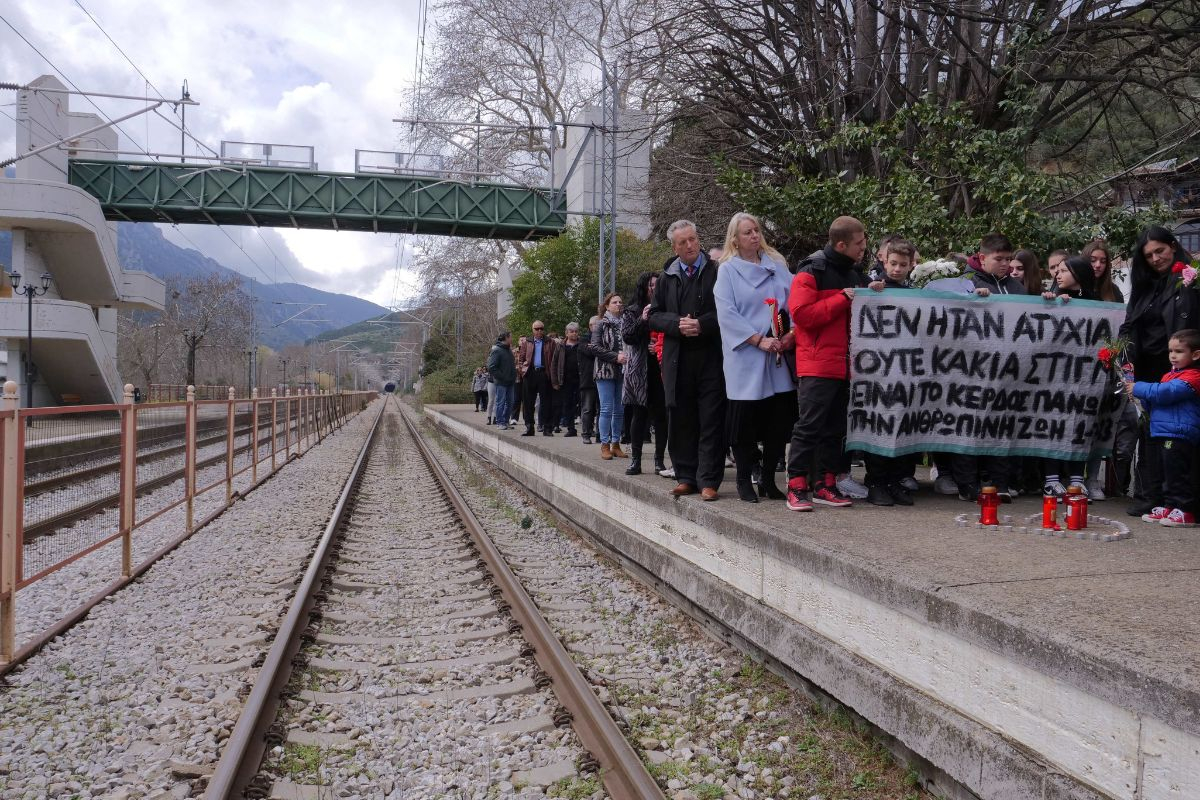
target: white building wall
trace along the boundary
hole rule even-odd
[[[57,147],[15,163],[16,180],[4,184],[0,214],[13,235],[13,262],[9,269],[22,274],[22,282],[40,286],[43,272],[54,276],[48,292],[34,299],[33,362],[38,368],[34,405],[53,405],[66,395],[78,396],[86,402],[119,402],[121,389],[116,360],[118,307],[162,308],[165,302],[163,281],[145,273],[124,270],[119,264],[116,246],[116,224],[104,221],[97,201],[76,188],[66,186],[69,150]],[[81,132],[103,123],[96,114],[71,112],[67,94],[27,90],[17,93],[16,155],[65,139],[68,148],[116,151],[118,134],[110,128],[80,136]],[[20,295],[0,301],[5,377],[24,384],[28,331],[28,300]],[[44,75],[29,84],[38,89],[64,89],[62,82]],[[79,157],[100,158],[105,154],[85,151]]]

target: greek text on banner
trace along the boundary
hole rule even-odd
[[[1076,460],[1110,453],[1121,401],[1113,380],[1096,356],[1105,341],[1114,339],[1126,311],[1120,304],[1075,300],[1065,304],[1036,297],[1009,296],[985,298],[933,291],[891,290],[856,293],[851,314],[850,380],[847,448],[891,456],[931,450],[986,455],[1021,455]]]

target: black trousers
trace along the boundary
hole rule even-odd
[[[630,431],[630,444],[633,457],[640,458],[650,425],[654,426],[654,449],[656,462],[663,460],[668,438],[668,432],[664,390],[657,362],[648,363],[647,382],[647,392],[648,406],[627,406],[627,416],[632,416]]]
[[[579,384],[577,382],[564,384],[559,391],[554,393],[556,403],[555,418],[560,426],[565,426],[570,433],[576,433],[576,426],[575,422],[578,410],[580,395]]]
[[[541,369],[530,367],[523,380],[523,391],[524,419],[527,430],[532,430],[534,426],[534,413],[535,403],[539,397],[541,401],[538,413],[538,424],[540,428],[552,430],[554,425],[551,421],[553,408],[552,403],[552,388],[549,376],[545,368]]]
[[[863,455],[866,467],[866,485],[871,486],[884,486],[897,483],[902,479],[913,475],[917,464],[920,458],[920,454],[910,454],[902,456],[890,457],[867,453]]]
[[[598,397],[595,385],[580,389],[580,419],[583,435],[588,438],[596,435],[596,420],[598,412]]]
[[[976,456],[956,453],[952,457],[951,465],[953,478],[960,488],[969,487],[978,488],[986,482],[1003,491],[1010,488],[1010,475],[1012,471],[1012,458],[997,456]]]
[[[734,455],[738,480],[750,480],[754,465],[760,463],[759,443],[761,443],[761,472],[764,481],[773,482],[773,477],[794,423],[797,403],[794,391],[785,391],[757,400],[727,400],[726,430]]]
[[[1172,439],[1156,439],[1160,456],[1162,476],[1162,505],[1169,508],[1178,508],[1190,513],[1196,513],[1196,463],[1197,447],[1186,440]]]
[[[789,479],[799,477],[807,478],[814,473],[821,476],[831,473],[836,475],[845,463],[844,446],[849,384],[847,380],[817,377],[799,377],[797,395],[798,416],[792,430],[787,466]]]
[[[669,451],[677,481],[701,488],[718,488],[724,476],[725,438],[724,432],[725,404],[724,376],[719,359],[713,359],[709,350],[684,350],[680,353],[675,382],[675,405],[670,408]]]
[[[474,392],[475,402],[475,410],[477,411],[487,408],[487,390],[479,390]]]
[[[1163,489],[1164,482],[1162,445],[1167,440],[1150,438],[1149,425],[1138,425],[1135,494],[1135,499],[1164,506]],[[1171,367],[1167,354],[1163,352],[1145,354],[1133,363],[1135,380],[1157,383]]]

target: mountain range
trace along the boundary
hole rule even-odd
[[[388,309],[353,296],[328,292],[293,283],[263,283],[254,280],[193,249],[179,247],[165,238],[159,228],[151,224],[118,223],[118,251],[121,263],[126,269],[147,271],[165,280],[176,279],[179,283],[215,275],[241,278],[244,292],[256,298],[256,326],[259,342],[276,349],[289,344],[300,343],[324,333],[388,313]],[[11,233],[0,230],[0,264],[11,265]],[[320,318],[322,322],[283,321],[294,315],[309,303],[322,305],[307,312],[303,317],[309,319]]]

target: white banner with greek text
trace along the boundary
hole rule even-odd
[[[854,298],[851,318],[850,379],[847,448],[891,456],[927,451],[1043,457],[1074,461],[1110,453],[1121,402],[1115,382],[1096,356],[1106,340],[1114,340],[1126,310],[1119,304],[1075,300],[1065,304],[1036,297],[1011,296],[982,298],[934,291],[903,290],[859,291]]]

